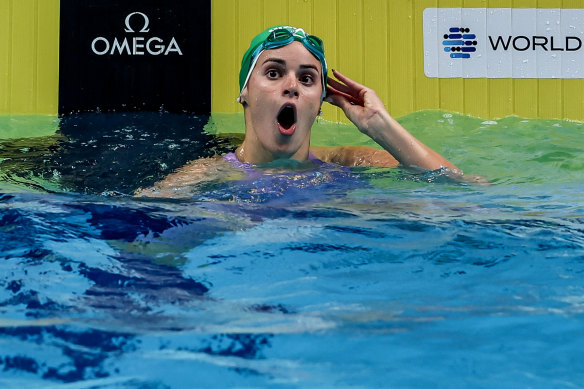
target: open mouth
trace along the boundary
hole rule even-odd
[[[295,126],[297,118],[296,117],[296,107],[292,104],[286,104],[281,108],[277,118],[277,120],[280,132],[284,135],[292,135],[295,130]]]

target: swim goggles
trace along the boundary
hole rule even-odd
[[[322,71],[321,78],[323,90],[321,100],[326,96],[327,65],[324,53],[324,45],[321,39],[313,35],[308,34],[302,29],[289,26],[277,26],[268,29],[257,36],[252,40],[250,47],[244,55],[239,77],[240,87],[240,95],[247,84],[259,57],[263,51],[277,48],[285,46],[295,41],[301,42],[305,48],[311,52],[321,63]]]

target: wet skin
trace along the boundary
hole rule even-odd
[[[453,164],[418,140],[388,113],[383,102],[372,89],[358,83],[333,69],[332,74],[336,79],[328,77],[325,101],[340,108],[357,129],[374,140],[382,149],[365,146],[330,146],[310,147],[311,128],[322,105],[321,63],[299,42],[294,42],[283,47],[264,51],[260,56],[240,97],[244,110],[246,133],[242,145],[236,149],[235,153],[239,161],[254,164],[264,164],[280,159],[308,160],[309,151],[322,161],[345,166],[367,166],[394,167],[399,165],[430,170],[448,168],[455,179],[478,182],[473,176],[464,176]],[[161,197],[175,197],[190,196],[190,187],[198,183],[228,176],[234,179],[242,179],[242,172],[220,157],[205,158],[192,161],[150,188],[137,190],[136,196]],[[285,106],[294,107],[287,109],[288,114],[281,114]]]
[[[235,152],[240,161],[260,164],[283,158],[307,160],[310,144],[310,130],[320,109],[322,89],[321,78],[321,64],[299,41],[280,48],[265,51],[261,54],[249,80],[241,95],[241,100],[245,108],[246,134],[244,142]],[[291,125],[278,116],[285,105],[294,106],[295,122]]]

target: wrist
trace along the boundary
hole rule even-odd
[[[386,110],[374,110],[369,117],[366,122],[366,126],[360,128],[361,132],[362,132],[377,141],[381,137],[389,131],[394,127],[393,123],[394,121]]]

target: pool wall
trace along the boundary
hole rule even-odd
[[[581,0],[515,0],[511,3],[503,0],[365,0],[353,1],[331,0],[211,0],[211,67],[210,106],[213,113],[235,113],[243,111],[235,101],[238,91],[237,77],[242,55],[254,34],[273,24],[289,24],[303,28],[324,40],[329,66],[375,89],[395,118],[425,109],[439,109],[486,118],[497,118],[513,115],[524,117],[584,120],[584,99],[580,96],[584,86],[584,79],[552,76],[548,78],[521,78],[535,76],[527,74],[496,78],[480,77],[428,77],[427,70],[428,50],[423,46],[427,29],[424,25],[424,10],[450,8],[458,9],[475,8],[506,10],[511,4],[514,10],[576,9],[581,6]],[[57,0],[0,0],[0,114],[56,114],[59,110],[59,52],[59,22],[65,2]],[[344,121],[337,109],[324,105],[324,118],[333,121]],[[584,18],[570,20],[570,27],[574,27],[576,36],[583,40]],[[553,46],[548,48],[534,47],[523,50],[528,53],[537,51],[555,55]],[[523,61],[538,70],[543,61],[539,57]],[[584,64],[583,48],[570,61],[577,64]],[[139,108],[143,95],[132,94],[130,103]],[[149,13],[153,29],[158,28],[154,21],[161,18]],[[123,6],[129,2],[113,1],[113,7]],[[479,44],[487,44],[487,37],[478,37]],[[117,21],[111,23],[118,30],[122,31]],[[158,61],[164,56],[159,56],[151,61]],[[98,106],[87,106],[88,111]],[[133,87],[130,82],[124,89]],[[162,81],[149,79],[153,83]]]
[[[212,102],[213,112],[237,112],[241,110],[234,98],[237,93],[237,77],[241,56],[253,35],[271,25],[284,23],[301,27],[323,39],[330,68],[338,70],[376,90],[395,118],[425,109],[438,109],[462,113],[484,118],[498,118],[514,115],[531,118],[555,118],[584,120],[584,103],[581,92],[584,88],[584,79],[454,78],[430,78],[425,75],[424,64],[425,60],[423,14],[426,8],[510,8],[516,9],[553,8],[582,8],[581,0],[405,0],[369,0],[351,1],[329,0],[307,1],[302,0],[270,1],[219,0],[212,3],[212,39],[213,45]],[[324,105],[324,119],[342,121],[343,117],[335,108]],[[580,36],[584,19],[570,22]],[[584,56],[579,56],[577,60],[582,64]]]
[[[58,107],[59,67],[59,0],[0,0],[0,113],[23,114],[56,114]]]

